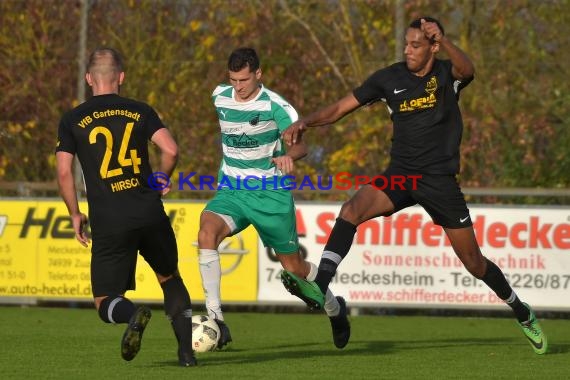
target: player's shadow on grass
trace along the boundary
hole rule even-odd
[[[386,342],[382,345],[379,344],[374,353],[371,353],[368,348],[361,344],[355,345],[349,349],[351,342],[348,347],[342,350],[335,348],[332,342],[330,342],[330,348],[315,349],[315,347],[322,347],[327,343],[319,342],[308,342],[304,343],[279,345],[269,345],[266,347],[257,347],[253,350],[245,348],[241,349],[234,348],[230,346],[221,351],[196,355],[199,366],[214,366],[234,364],[242,364],[284,360],[305,359],[312,357],[322,357],[341,356],[348,350],[350,350],[350,354],[367,355],[373,355],[386,354],[393,351],[391,342]],[[178,364],[172,361],[164,362],[154,362],[154,364],[148,364],[153,367],[162,366],[169,366]]]
[[[522,346],[526,349],[531,350],[530,346],[522,338],[506,337],[498,337],[494,338],[464,338],[416,340],[385,341],[351,340],[348,346],[341,350],[335,348],[332,342],[303,342],[287,344],[268,345],[264,347],[257,347],[253,350],[246,348],[235,348],[230,345],[223,350],[211,353],[197,354],[198,366],[215,366],[244,363],[254,363],[274,361],[301,359],[306,359],[310,357],[335,356],[342,356],[346,354],[356,354],[362,356],[374,356],[394,354],[400,351],[413,350],[429,350],[468,346],[495,346],[500,347],[511,346]],[[564,354],[570,352],[570,342],[555,342],[549,344],[548,355]],[[173,361],[149,363],[150,367],[174,366],[179,365]],[[330,344],[330,347],[323,347]]]
[[[225,352],[229,355],[225,357],[216,354],[205,356],[202,360],[198,359],[200,364],[204,365],[213,366],[243,363],[255,363],[273,361],[304,359],[311,357],[324,357],[345,356],[346,354],[362,356],[384,356],[405,350],[430,349],[437,349],[448,347],[483,345],[505,345],[505,339],[495,339],[491,344],[489,339],[447,339],[443,340],[417,341],[351,341],[345,349],[341,350],[335,348],[330,341],[330,348],[315,348],[324,346],[324,342],[313,342],[268,346],[261,349],[257,347],[253,356],[250,350],[236,350],[230,349]],[[248,352],[245,356],[233,353]]]
[[[564,354],[570,352],[570,343],[565,343],[567,342],[561,343],[557,342],[553,343],[549,342],[548,352],[547,355]]]
[[[417,341],[367,341],[359,340],[351,341],[345,349],[341,350],[335,348],[331,343],[331,348],[321,349],[315,348],[323,346],[323,342],[310,342],[304,343],[268,346],[255,354],[251,356],[251,350],[230,348],[227,352],[228,356],[224,357],[223,352],[198,358],[200,364],[212,366],[223,365],[234,363],[254,363],[287,359],[305,359],[312,356],[316,357],[325,356],[341,356],[347,354],[356,354],[360,356],[373,356],[393,354],[405,350],[429,350],[467,346],[491,346],[504,347],[508,345],[524,345],[525,349],[531,350],[527,343],[519,338],[506,337],[492,338],[475,338],[467,339],[463,338]],[[569,353],[570,343],[563,342],[550,345],[548,355]],[[247,352],[247,356],[242,356],[241,352]]]
[[[509,337],[497,337],[495,338],[464,338],[448,339],[417,341],[393,341],[389,342],[377,341],[355,341],[350,343],[354,344],[361,343],[367,345],[367,350],[377,353],[382,350],[384,345],[388,343],[393,347],[395,351],[404,349],[425,350],[436,348],[443,348],[463,346],[503,346],[507,345],[524,347],[525,350],[528,349],[530,353],[531,348],[524,339]],[[549,342],[547,355],[564,354],[570,352],[570,343],[566,342]]]
[[[304,342],[306,343],[271,345],[264,347],[258,347],[254,350],[244,349],[238,349],[231,347],[215,353],[203,355],[197,355],[199,365],[210,366],[214,366],[234,364],[242,364],[301,359],[306,359],[312,357],[327,357],[342,356],[347,353],[365,356],[370,355],[383,355],[394,352],[393,346],[393,342],[377,342],[374,348],[374,352],[370,352],[369,342],[352,342],[344,349],[336,349],[332,342],[328,343],[320,342]],[[330,344],[330,348],[315,348]]]
[[[442,348],[468,346],[503,346],[507,344],[518,344],[522,342],[526,344],[524,340],[508,337],[482,338],[463,338],[428,339],[422,340],[403,340],[390,342],[395,347],[399,349],[418,349],[427,350],[437,348]],[[374,350],[375,346],[386,342],[364,341],[369,345],[368,349]]]

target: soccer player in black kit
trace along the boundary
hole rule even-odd
[[[68,209],[77,240],[86,247],[89,241],[85,229],[88,219],[79,209],[72,169],[74,156],[78,156],[84,174],[92,239],[91,282],[95,305],[101,319],[107,323],[129,323],[121,341],[121,354],[124,360],[131,361],[139,351],[144,330],[151,317],[151,310],[145,306],[136,307],[124,294],[135,287],[135,271],[138,251],[154,271],[163,291],[165,312],[172,325],[178,344],[178,359],[181,366],[195,366],[196,362],[192,346],[191,299],[178,271],[178,254],[175,236],[160,197],[168,192],[169,188],[163,179],[164,190],[157,191],[149,187],[148,180],[152,173],[149,161],[148,142],[152,141],[160,150],[160,172],[171,175],[177,162],[178,154],[177,144],[156,113],[149,105],[119,95],[119,89],[124,79],[122,57],[112,48],[98,48],[90,55],[85,79],[92,89],[93,97],[64,115],[59,126],[56,152],[57,176],[60,193]]]
[[[375,72],[349,95],[293,123],[283,134],[286,144],[294,143],[307,128],[330,125],[362,106],[382,101],[387,105],[393,124],[393,134],[390,164],[383,174],[387,178],[398,175],[422,175],[416,182],[404,182],[405,188],[386,186],[383,181],[368,184],[358,190],[352,198],[344,203],[323,252],[315,282],[310,282],[284,270],[282,280],[286,288],[313,308],[321,309],[323,296],[336,272],[338,266],[349,251],[358,225],[377,216],[387,216],[412,205],[419,204],[429,213],[435,223],[443,228],[456,254],[470,273],[487,284],[514,312],[520,326],[536,354],[544,354],[547,350],[547,340],[533,311],[527,304],[520,301],[498,266],[483,256],[476,240],[468,208],[456,178],[459,168],[459,150],[463,126],[458,103],[459,92],[474,79],[474,66],[466,54],[444,36],[444,29],[438,21],[428,16],[414,21],[408,27],[405,38],[405,60]],[[435,58],[439,50],[445,51],[449,59],[442,60]]]

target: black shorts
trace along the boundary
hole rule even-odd
[[[167,276],[176,272],[178,264],[178,254],[175,235],[168,219],[157,224],[115,234],[99,235],[93,238],[91,266],[91,279],[93,296],[98,297],[124,294],[128,290],[135,290],[135,275],[138,251],[155,273]]]
[[[472,226],[471,218],[462,192],[455,176],[451,175],[415,174],[404,173],[396,169],[390,168],[370,184],[385,192],[394,205],[394,213],[407,207],[418,204],[422,206],[431,217],[435,224],[447,228],[462,228]]]

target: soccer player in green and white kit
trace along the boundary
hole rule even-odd
[[[300,141],[286,151],[279,134],[299,118],[295,109],[279,95],[265,88],[261,83],[261,72],[259,59],[255,50],[251,48],[239,48],[231,53],[228,63],[230,85],[218,85],[214,91],[212,97],[221,128],[223,156],[219,172],[218,190],[215,196],[207,205],[201,215],[198,238],[199,244],[199,262],[208,313],[220,325],[221,335],[218,345],[220,349],[232,340],[228,326],[224,323],[220,295],[221,270],[219,253],[217,249],[222,240],[243,230],[251,224],[255,227],[265,246],[273,248],[283,268],[302,278],[313,280],[317,272],[317,266],[305,261],[299,252],[294,200],[282,176],[292,171],[295,160],[306,156],[306,146]],[[324,309],[331,322],[334,343],[337,348],[345,348],[350,336],[350,328],[344,299],[326,291]]]

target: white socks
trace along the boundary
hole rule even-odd
[[[199,249],[199,268],[202,279],[202,283],[206,298],[206,307],[209,317],[224,321],[221,305],[220,285],[221,279],[221,269],[219,253],[215,250],[209,249]],[[338,316],[340,310],[340,305],[330,289],[326,291],[324,309],[328,317]],[[316,277],[318,270],[317,266],[313,263],[309,262],[310,266],[310,271],[306,279],[313,282]]]
[[[328,317],[332,317],[337,316],[340,312],[340,305],[339,303],[331,291],[328,288],[325,297],[324,309]],[[310,267],[309,275],[305,276],[308,281],[314,281],[317,275],[318,270],[317,266],[313,263],[309,261]]]
[[[209,317],[223,321],[224,320],[221,308],[220,283],[221,281],[221,269],[219,253],[215,250],[209,249],[199,249],[199,267],[204,291],[206,298],[206,307]]]

